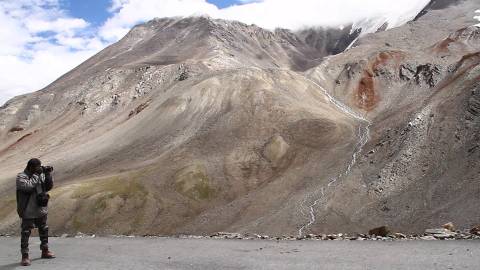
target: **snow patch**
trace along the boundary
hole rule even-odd
[[[476,16],[474,16],[474,19],[478,20],[480,22],[480,9],[478,10],[476,10],[475,13],[479,14]],[[480,23],[475,25],[473,26],[480,27]]]
[[[401,26],[408,22],[412,20],[430,3],[430,0],[419,0],[416,4],[412,5],[410,9],[406,11],[406,12],[402,10],[401,12],[394,9],[388,14],[380,14],[375,17],[368,18],[354,23],[351,32],[351,34],[358,29],[362,30],[360,36],[363,36],[367,34],[376,32],[386,24],[386,30]]]

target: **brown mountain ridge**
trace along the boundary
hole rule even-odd
[[[345,50],[360,34],[350,29],[266,30],[254,25],[205,17],[161,18],[136,26],[120,41],[108,47],[40,91],[12,98],[0,109],[0,232],[17,232],[18,220],[15,210],[15,177],[29,158],[34,156],[55,167],[56,186],[52,192],[49,221],[52,232],[93,232],[99,234],[206,234],[219,231],[248,232],[274,235],[335,232],[363,232],[382,224],[406,232],[415,232],[450,221],[465,229],[479,222],[480,176],[480,28],[474,26],[474,11],[480,7],[475,1],[460,1],[442,8],[430,10],[414,21],[400,27],[363,36],[349,49]]]

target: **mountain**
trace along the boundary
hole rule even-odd
[[[433,10],[440,10],[444,9],[453,5],[457,5],[464,0],[431,0],[416,16],[414,20],[417,20],[429,12]]]
[[[0,232],[17,232],[18,222],[15,209],[15,177],[32,155],[55,167],[56,187],[51,193],[49,224],[53,233],[82,231],[100,234],[204,234],[220,231],[252,232],[275,235],[332,232],[362,232],[379,225],[388,225],[406,232],[415,232],[450,221],[467,228],[478,221],[480,133],[480,29],[473,18],[478,5],[474,0],[429,9],[415,20],[399,27],[362,35],[353,25],[342,29],[265,30],[257,26],[206,17],[161,18],[136,26],[120,41],[108,47],[40,91],[12,98],[0,110]]]

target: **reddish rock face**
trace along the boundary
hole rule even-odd
[[[473,53],[465,55],[456,63],[453,71],[451,76],[447,77],[441,84],[440,83],[437,90],[441,90],[452,84],[453,82],[461,76],[470,71],[474,68],[480,65],[480,52],[476,52],[478,53]]]
[[[374,109],[379,100],[379,96],[376,92],[375,86],[375,82],[372,75],[368,72],[365,71],[363,76],[359,83],[358,88],[356,94],[356,105],[360,108],[369,111]]]
[[[405,57],[405,53],[398,51],[384,51],[379,53],[369,60],[363,72],[363,75],[357,87],[354,97],[355,99],[354,104],[359,108],[364,110],[369,111],[373,110],[377,105],[380,100],[380,94],[376,86],[376,81],[375,76],[379,73],[381,69],[388,67],[390,65],[394,65],[396,70],[401,62]]]
[[[39,130],[35,130],[34,132],[31,132],[24,135],[18,139],[17,140],[17,141],[10,145],[6,148],[2,150],[0,150],[0,155],[7,152],[8,151],[14,148],[19,144],[25,139],[30,136],[34,133],[35,133]]]
[[[449,37],[437,44],[433,47],[433,51],[436,53],[445,53],[449,51],[449,47],[451,43],[455,42],[455,40]]]
[[[476,27],[465,27],[456,31],[448,37],[432,46],[431,49],[434,53],[440,54],[445,53],[450,53],[456,51],[463,53],[469,53],[477,51],[477,48],[480,43],[480,30]]]

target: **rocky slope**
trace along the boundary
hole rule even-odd
[[[304,29],[297,32],[281,29],[272,32],[252,25],[203,17],[157,19],[135,27],[126,36],[40,91],[12,99],[0,108],[0,232],[16,232],[18,224],[15,208],[14,179],[29,157],[36,156],[55,167],[56,187],[53,191],[49,220],[53,232],[76,232],[158,234],[190,233],[195,234],[228,231],[276,234],[342,232],[362,232],[378,225],[387,225],[410,233],[450,221],[468,227],[479,221],[478,200],[480,196],[479,174],[480,128],[480,28],[474,26],[474,11],[480,7],[476,1],[454,1],[450,5],[432,9],[402,27],[363,36],[354,47],[343,52],[360,34],[351,27],[342,30]]]

